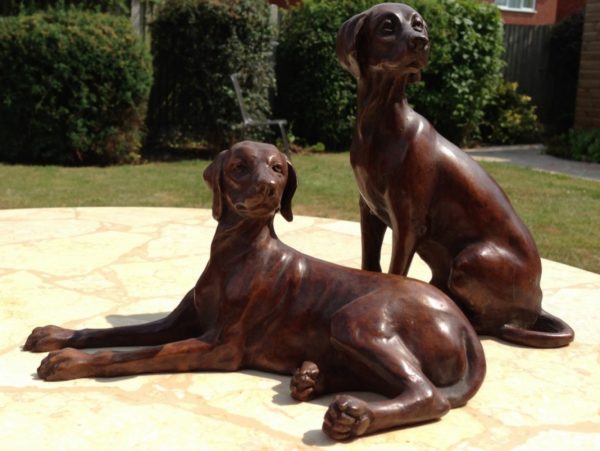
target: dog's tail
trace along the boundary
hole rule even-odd
[[[469,328],[465,328],[464,340],[467,357],[467,367],[462,378],[458,382],[453,385],[445,387],[438,387],[438,389],[447,400],[452,408],[460,407],[466,404],[468,400],[474,396],[481,386],[485,377],[486,371],[486,362],[483,348],[477,335],[473,329]]]
[[[498,336],[502,339],[515,344],[531,347],[540,348],[554,348],[566,346],[574,340],[574,331],[568,324],[561,319],[542,310],[537,320],[531,327],[527,329],[508,324],[501,327]]]

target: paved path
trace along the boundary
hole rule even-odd
[[[229,373],[205,372],[152,375],[45,383],[33,375],[44,355],[21,351],[22,344],[33,327],[50,323],[73,328],[127,325],[157,319],[170,312],[198,277],[209,257],[210,243],[216,225],[209,209],[161,208],[60,208],[44,209],[0,210],[0,436],[3,450],[49,449],[103,451],[109,448],[120,450],[152,450],[157,449],[231,451],[259,450],[308,451],[477,450],[600,450],[600,359],[600,310],[598,306],[600,275],[543,259],[542,285],[545,309],[567,321],[576,331],[575,342],[566,348],[545,350],[513,346],[490,339],[483,339],[488,371],[482,387],[464,408],[454,409],[440,420],[335,444],[320,431],[324,415],[333,394],[302,404],[290,399],[289,376],[250,371]],[[360,266],[360,227],[358,223],[296,215],[290,224],[277,215],[275,229],[283,242],[316,257],[353,267]],[[411,267],[411,275],[428,281],[428,268],[417,258]],[[385,238],[382,254],[388,262],[391,252],[391,239]],[[372,394],[359,394],[371,400],[381,399]]]
[[[529,145],[527,146],[509,146],[478,148],[465,150],[475,159],[481,161],[494,161],[523,166],[546,172],[555,173],[561,173],[580,178],[591,180],[600,181],[600,164],[582,162],[567,160],[547,155],[543,153],[544,145]]]

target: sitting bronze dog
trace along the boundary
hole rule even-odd
[[[385,429],[439,418],[451,408],[464,405],[477,391],[484,378],[485,360],[478,338],[468,321],[453,302],[431,285],[407,278],[346,268],[312,258],[295,251],[278,240],[273,227],[274,216],[279,209],[288,222],[292,220],[291,200],[296,188],[296,174],[286,158],[273,145],[243,142],[222,153],[205,171],[204,178],[214,191],[213,215],[219,222],[212,244],[209,263],[195,286],[172,313],[163,319],[148,324],[104,329],[69,330],[53,326],[34,329],[23,348],[33,351],[46,351],[69,347],[49,354],[38,369],[39,377],[51,381],[87,377],[110,377],[147,373],[205,370],[232,371],[246,368],[293,375],[290,392],[295,399],[305,401],[325,393],[353,390],[368,390],[390,396],[390,400],[368,403],[352,396],[339,396],[326,412],[323,429],[332,438],[341,440]],[[72,348],[120,346],[156,345],[136,351],[106,351],[90,354]]]
[[[464,152],[438,134],[428,121],[409,107],[405,95],[407,84],[418,79],[427,62],[429,47],[427,27],[423,19],[415,10],[404,4],[387,3],[375,6],[345,22],[338,32],[337,51],[339,62],[358,80],[358,107],[355,131],[351,148],[351,162],[361,196],[361,222],[364,269],[380,271],[380,248],[386,228],[391,227],[393,234],[393,252],[389,272],[406,276],[415,251],[430,266],[433,275],[431,283],[451,297],[471,321],[477,332],[531,347],[557,347],[566,345],[573,340],[574,332],[566,323],[541,309],[542,293],[540,287],[541,261],[532,236],[514,210],[504,192],[486,172]]]

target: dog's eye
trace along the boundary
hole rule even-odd
[[[391,19],[386,19],[382,24],[380,30],[383,35],[390,35],[395,33],[396,29],[396,22]]]
[[[273,171],[277,173],[283,173],[283,166],[280,164],[274,164],[272,167]]]
[[[424,25],[423,21],[419,18],[415,16],[412,21],[412,28],[416,31],[420,32],[424,31]]]
[[[232,168],[233,172],[237,174],[241,175],[247,172],[248,168],[244,163],[238,162],[240,163],[236,163]]]

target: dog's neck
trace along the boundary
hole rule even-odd
[[[255,218],[243,218],[233,211],[228,211],[220,218],[211,246],[211,259],[217,259],[222,262],[227,261],[232,262],[246,257],[254,251],[266,249],[273,241],[278,239],[275,233],[273,224],[274,214],[267,217]]]
[[[408,75],[402,75],[390,74],[384,71],[371,70],[367,75],[358,80],[357,118],[356,123],[359,138],[367,138],[372,135],[375,130],[386,130],[390,132],[402,132],[405,127],[405,119],[411,110],[406,99],[406,90],[408,83]]]

